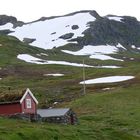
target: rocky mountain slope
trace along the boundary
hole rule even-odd
[[[136,18],[127,16],[122,16],[108,15],[104,17],[99,16],[96,11],[80,11],[63,16],[46,18],[44,17],[36,21],[29,23],[24,23],[19,21],[15,18],[2,15],[0,18],[1,27],[0,25],[0,34],[6,34],[17,37],[21,41],[33,46],[48,50],[49,49],[54,49],[59,47],[63,48],[63,53],[68,53],[67,49],[70,50],[79,50],[83,48],[83,50],[90,50],[82,53],[82,55],[95,55],[90,57],[94,58],[109,57],[102,54],[113,54],[120,51],[126,51],[135,53],[139,52],[140,48],[140,22]],[[69,54],[75,54],[79,55],[78,52],[69,52]],[[100,50],[106,49],[106,52]],[[112,52],[108,53],[111,48]]]
[[[12,17],[4,16],[5,15],[0,16],[0,30],[9,30],[13,33],[9,34],[15,36],[18,38],[22,41],[28,42],[27,38],[32,39],[33,44],[29,42],[32,45],[43,48],[48,49],[55,47],[63,46],[64,45],[70,43],[68,42],[75,43],[76,43],[81,46],[88,45],[104,45],[108,44],[111,45],[115,45],[119,43],[122,45],[130,47],[134,45],[139,48],[140,40],[139,42],[140,32],[139,34],[140,28],[140,24],[135,17],[123,16],[108,15],[104,17],[99,16],[95,11],[79,11],[81,12],[77,12],[63,16],[47,18],[44,17],[36,21],[29,23],[24,23],[19,21],[18,22],[16,18]]]

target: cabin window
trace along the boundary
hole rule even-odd
[[[31,108],[31,99],[26,99],[26,108]]]
[[[55,119],[60,120],[60,118],[58,117]]]

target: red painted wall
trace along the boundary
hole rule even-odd
[[[36,104],[30,95],[31,94],[27,94],[21,105],[22,110],[22,114],[23,113],[36,114],[37,110],[37,105]],[[27,108],[26,101],[26,99],[31,99],[31,108]]]
[[[14,103],[12,104],[1,104],[0,107],[0,115],[9,115],[17,113],[21,113],[21,107],[20,103]]]
[[[30,95],[31,94],[27,94],[22,103],[20,105],[20,102],[18,103],[2,104],[0,104],[0,115],[9,115],[17,113],[33,114],[35,114],[37,113],[37,105]],[[31,108],[27,108],[26,99],[30,99],[31,101]]]

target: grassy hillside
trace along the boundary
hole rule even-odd
[[[50,50],[45,50],[30,46],[21,42],[14,37],[0,36],[0,53],[0,79],[0,95],[8,91],[8,87],[11,87],[11,90],[21,90],[29,87],[39,101],[39,107],[45,107],[52,106],[55,101],[59,102],[56,107],[70,107],[77,113],[79,120],[79,124],[75,126],[68,126],[43,123],[33,123],[3,118],[0,118],[0,140],[23,140],[27,139],[32,140],[73,140],[71,139],[80,140],[90,139],[93,140],[136,140],[140,139],[140,111],[139,107],[140,103],[140,53],[124,52],[115,55],[116,58],[124,58],[125,62],[113,61],[110,60],[106,61],[94,60],[90,59],[86,56],[74,56],[65,54],[60,51],[61,48]],[[64,60],[64,61],[81,63],[84,58],[86,64],[95,65],[117,65],[123,67],[118,69],[109,69],[85,68],[86,79],[91,79],[105,76],[130,75],[135,76],[135,79],[123,82],[106,84],[95,84],[86,86],[86,95],[83,95],[83,87],[79,83],[82,79],[82,68],[69,66],[57,65],[39,65],[27,63],[17,59],[17,54],[23,54],[25,53],[30,54],[36,57],[48,60]],[[61,77],[44,76],[44,74],[49,74],[52,73],[62,73],[65,75]],[[49,56],[36,56],[41,53],[45,53]],[[106,88],[110,88],[110,90],[103,90]],[[134,60],[129,59],[134,57]]]
[[[140,111],[139,107],[140,97],[139,91],[140,91],[139,85],[134,87],[130,87],[126,89],[119,88],[115,90],[109,92],[95,93],[90,93],[76,100],[62,106],[71,107],[76,111],[79,118],[79,124],[75,126],[59,125],[44,123],[33,123],[16,120],[12,120],[0,118],[0,132],[1,140],[21,140],[25,139],[34,140],[73,140],[71,139],[78,140],[86,140],[84,139],[93,140],[140,140]]]

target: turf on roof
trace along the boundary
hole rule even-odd
[[[22,97],[24,93],[22,92],[16,92],[18,93],[10,91],[9,93],[2,93],[0,96],[0,103],[7,102],[14,102],[19,101]]]

